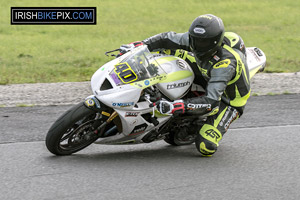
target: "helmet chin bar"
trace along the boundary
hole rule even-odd
[[[204,45],[202,49],[199,45],[197,48],[196,40],[190,36],[189,38],[191,42],[190,44],[190,48],[196,57],[200,60],[204,60],[209,58],[215,55],[221,47],[223,42],[224,34],[224,33],[220,36],[219,40],[212,40],[210,45],[206,47]],[[197,41],[200,42],[201,42],[201,40]]]
[[[206,52],[197,52],[193,50],[192,50],[195,56],[196,57],[200,60],[204,60],[208,59],[212,57],[217,53],[220,48],[220,46],[219,48],[218,46]]]

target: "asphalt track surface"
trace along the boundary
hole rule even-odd
[[[71,156],[58,157],[50,154],[44,144],[46,132],[57,117],[71,106],[48,106],[0,108],[0,177],[0,199],[6,200],[17,199],[27,200],[38,199],[179,199],[237,199],[241,200],[266,199],[300,199],[300,119],[300,94],[292,95],[264,96],[252,96],[241,119],[232,124],[229,130],[224,137],[216,154],[209,158],[200,156],[193,145],[177,147],[170,146],[163,141],[148,144],[116,146],[93,145],[78,153]]]

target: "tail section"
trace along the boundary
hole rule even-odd
[[[246,49],[247,57],[247,62],[250,74],[250,80],[256,73],[260,72],[264,71],[264,70],[266,63],[266,57],[263,51],[260,49],[256,47],[249,47]]]

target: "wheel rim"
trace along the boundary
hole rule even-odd
[[[175,135],[174,140],[175,143],[179,145],[191,144],[195,141],[196,135],[194,134],[183,134],[177,133],[179,134]]]
[[[94,114],[80,120],[73,124],[73,126],[66,131],[62,136],[59,142],[58,148],[62,151],[76,151],[90,144],[95,141],[98,137],[96,133],[93,131],[92,126],[95,121],[97,118],[95,114]]]

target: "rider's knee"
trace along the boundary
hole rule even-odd
[[[205,156],[210,156],[214,154],[217,150],[217,148],[218,146],[214,143],[208,140],[207,140],[204,138],[199,134],[198,134],[195,140],[195,143],[196,147],[201,154]]]
[[[204,125],[200,130],[199,134],[197,134],[195,141],[195,143],[196,147],[201,154],[206,156],[210,156],[214,154],[216,152],[219,145],[218,142],[222,139],[222,135],[219,131],[219,130],[214,127],[210,125]]]

